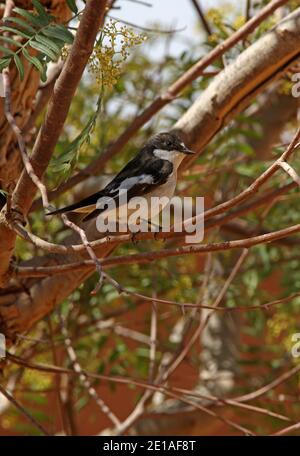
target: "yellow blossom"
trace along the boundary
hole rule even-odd
[[[89,70],[95,77],[97,82],[104,88],[110,89],[117,83],[122,71],[122,66],[129,55],[129,50],[133,47],[140,44],[146,40],[146,36],[141,34],[136,34],[133,29],[124,25],[120,25],[117,21],[110,19],[101,31],[100,37],[94,48],[93,52],[89,60]]]

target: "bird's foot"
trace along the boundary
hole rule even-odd
[[[156,224],[150,221],[148,221],[148,223],[149,231],[153,233],[155,242],[160,240],[159,234],[160,236],[160,232],[164,231],[163,230],[163,228],[160,224]],[[154,230],[151,229],[154,227]]]
[[[141,232],[139,231],[135,232],[133,232],[131,236],[131,240],[134,245],[136,245],[138,242],[137,235]]]

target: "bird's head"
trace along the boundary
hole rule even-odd
[[[159,150],[169,152],[184,154],[194,154],[194,152],[187,147],[179,136],[179,135],[174,132],[164,132],[153,136],[149,141],[147,145],[152,146],[153,150]]]

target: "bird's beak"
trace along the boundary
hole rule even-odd
[[[195,154],[195,151],[193,151],[190,149],[189,149],[185,146],[181,151],[186,154]]]

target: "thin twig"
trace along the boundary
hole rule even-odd
[[[210,26],[204,14],[200,5],[200,2],[197,0],[191,0],[191,1],[195,8],[197,13],[198,13],[201,23],[207,34],[209,37],[212,33],[212,31]]]
[[[300,371],[300,364],[298,364],[298,365],[294,367],[289,371],[284,373],[280,376],[268,384],[263,386],[255,391],[247,394],[232,398],[235,400],[241,402],[246,402],[251,401],[258,398],[272,390],[296,374]]]
[[[41,432],[45,435],[50,436],[50,434],[36,421],[34,417],[30,415],[26,409],[21,405],[19,403],[1,384],[0,387],[0,393],[1,393],[6,397],[8,401],[12,403],[21,413],[23,415]]]
[[[162,392],[166,394],[170,393],[169,388],[161,385],[160,386],[139,381],[132,378],[127,378],[116,376],[112,376],[100,374],[96,374],[84,371],[85,374],[89,377],[119,383],[119,384],[134,385],[141,388],[153,391]],[[247,395],[228,399],[229,401],[236,402],[244,402],[255,399],[265,394],[298,373],[300,370],[300,364],[282,375],[280,377],[256,391]],[[79,375],[71,369],[31,362],[32,361],[27,361],[8,352],[7,353],[7,357],[12,362],[16,364],[40,371],[56,373],[60,374]],[[192,391],[190,392],[192,395],[196,393]],[[170,390],[176,389],[174,387]],[[178,399],[182,401],[182,398]]]
[[[155,29],[143,26],[140,25],[123,19],[114,17],[110,15],[107,16],[116,21],[121,22],[131,27],[132,27],[148,32],[152,33],[165,34],[174,34],[182,31],[185,30],[186,27],[178,28],[180,29],[171,29],[167,30],[159,29]]]
[[[242,192],[238,195],[227,201],[222,203],[215,207],[206,211],[204,215],[206,220],[223,212],[231,208],[236,205],[240,202],[251,196],[258,191],[261,187],[279,168],[282,161],[286,161],[290,156],[297,148],[299,146],[298,142],[300,137],[300,126],[296,132],[292,140],[285,151],[282,154],[280,158],[276,160],[273,164],[269,166],[267,170],[260,175],[253,183]]]
[[[157,341],[157,322],[158,316],[157,303],[156,298],[157,300],[157,279],[156,270],[153,273],[153,291],[152,298],[153,298],[151,310],[150,336],[150,342],[149,365],[149,379],[150,383],[153,380],[155,364],[156,351]]]
[[[246,15],[245,13],[246,20],[247,22],[250,18],[251,8],[252,4],[251,6],[252,1],[250,0],[246,0]]]
[[[62,219],[65,225],[73,230],[74,232],[78,233],[82,241],[82,243],[91,259],[95,265],[97,271],[99,275],[99,279],[97,284],[93,291],[90,293],[93,295],[98,294],[96,293],[100,290],[103,283],[103,279],[104,277],[101,264],[96,255],[90,243],[87,238],[85,231],[73,222],[69,220],[67,216],[64,214],[61,215]]]
[[[219,293],[212,306],[211,312],[207,314],[206,318],[204,320],[200,320],[200,322],[196,330],[193,335],[183,349],[180,354],[176,357],[172,363],[168,368],[163,374],[161,380],[166,381],[173,372],[174,372],[184,359],[194,344],[199,338],[201,334],[205,328],[214,310],[218,307],[220,303],[223,299],[230,285],[236,276],[246,257],[249,251],[245,249],[243,251]]]
[[[99,397],[94,387],[93,387],[88,379],[86,374],[81,367],[78,361],[76,353],[72,345],[72,342],[68,334],[64,319],[59,311],[58,313],[61,330],[63,336],[66,349],[73,368],[78,375],[80,381],[86,390],[90,397],[92,397],[101,410],[110,420],[115,426],[119,426],[120,421],[103,400],[103,399]]]
[[[138,4],[142,5],[143,6],[150,7],[154,6],[150,3],[142,0],[125,0],[127,1]]]
[[[272,436],[280,436],[285,435],[298,430],[299,428],[300,430],[300,420],[299,422],[292,425],[274,433],[270,434]]]
[[[225,399],[209,394],[201,394],[195,391],[193,392],[187,390],[187,389],[176,387],[169,387],[170,390],[182,393],[192,397],[199,398],[206,400],[213,401],[215,405],[221,406],[228,405],[264,415],[271,416],[271,417],[285,421],[291,421],[291,419],[285,415],[279,414],[263,408],[247,404],[241,403],[235,400],[229,399]]]

